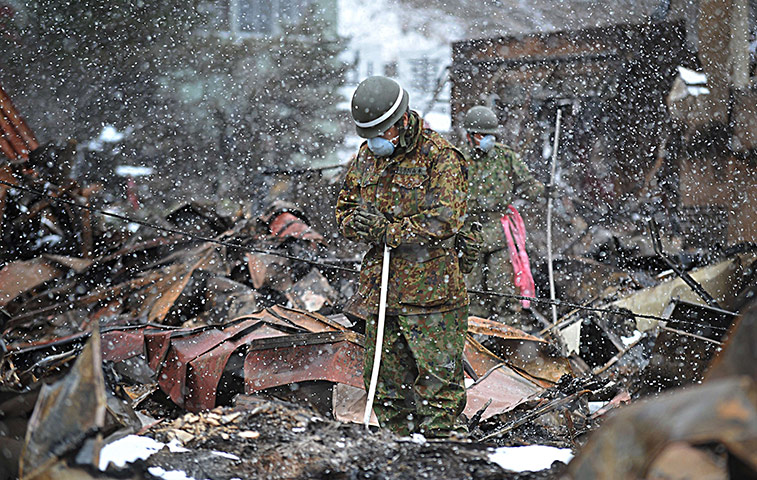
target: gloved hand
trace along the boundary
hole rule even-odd
[[[474,222],[469,229],[462,229],[456,234],[455,241],[455,245],[458,256],[460,271],[464,274],[470,273],[473,269],[478,260],[483,243],[482,234],[481,235],[482,228],[481,224]]]
[[[352,219],[352,226],[356,233],[367,241],[372,243],[381,244],[385,243],[386,228],[390,222],[382,215],[374,213],[362,208],[358,208],[355,212]]]

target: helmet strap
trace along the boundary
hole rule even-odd
[[[476,148],[477,147],[477,143],[475,138],[474,137],[472,133],[466,132],[466,138],[468,142],[468,143],[472,148]]]

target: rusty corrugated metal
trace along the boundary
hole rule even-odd
[[[322,236],[311,228],[305,221],[289,212],[283,212],[275,217],[271,222],[270,227],[270,231],[273,236],[280,238],[292,237],[300,239],[309,240],[315,242],[323,242],[324,240]]]
[[[19,261],[8,264],[0,270],[0,307],[4,307],[15,298],[19,295],[62,275],[64,272],[42,258],[25,261]]]
[[[531,341],[543,343],[547,343],[547,341],[538,337],[528,334],[519,329],[513,327],[496,321],[474,316],[469,316],[468,321],[468,333],[473,334],[480,334],[490,336],[494,336],[510,340],[516,340]]]
[[[101,340],[103,360],[118,362],[143,354],[145,350],[145,334],[144,329],[137,329],[129,330],[122,329],[104,332],[101,335]]]
[[[263,322],[257,322],[236,334],[209,351],[199,356],[190,362],[186,380],[187,392],[185,399],[185,408],[190,411],[198,411],[210,409],[215,407],[219,383],[230,358],[233,353],[256,340],[287,335]]]
[[[186,382],[188,366],[189,362],[214,348],[243,329],[259,322],[258,320],[247,320],[222,328],[203,328],[198,331],[183,332],[179,335],[173,336],[164,360],[160,365],[158,373],[158,383],[163,391],[170,397],[173,402],[180,406],[184,406],[187,391]]]
[[[157,383],[173,402],[189,411],[196,412],[215,408],[223,376],[229,373],[243,377],[245,393],[250,393],[299,382],[328,381],[363,389],[363,337],[318,314],[278,306],[236,318],[223,325],[192,328],[172,328],[156,325],[111,327],[102,332],[102,356],[104,361],[119,362],[144,355],[150,368],[156,373]],[[465,358],[471,372],[477,380],[469,389],[466,413],[473,415],[491,398],[491,403],[483,415],[484,419],[511,409],[533,394],[543,391],[543,385],[524,373],[513,369],[469,335],[465,346]],[[53,352],[70,352],[74,354],[89,334],[83,333],[55,340],[15,346],[11,355],[14,365],[28,367]],[[244,356],[243,365],[229,363],[235,353]],[[524,334],[512,333],[520,339]]]
[[[30,152],[36,149],[39,145],[33,133],[19,114],[15,108],[10,98],[0,85],[0,150],[7,158],[13,162],[28,161]]]
[[[345,331],[341,332],[311,333],[282,337],[276,341],[254,341],[244,363],[245,393],[252,393],[276,386],[305,381],[324,380],[363,388],[362,364],[363,360],[363,347],[357,343],[359,339],[354,332]]]

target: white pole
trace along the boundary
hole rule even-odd
[[[551,218],[553,197],[549,195],[547,203],[547,241],[548,269],[550,288],[550,299],[554,302],[555,298],[554,276],[553,271]],[[553,190],[555,186],[556,161],[559,143],[561,111],[558,105],[557,112],[554,141],[551,162],[551,168],[550,185]],[[552,320],[553,324],[557,324],[557,309],[555,303],[552,304]]]
[[[388,283],[390,256],[390,250],[388,246],[384,244],[384,251],[381,278],[381,286],[379,304],[378,322],[377,326],[375,351],[370,383],[364,415],[363,423],[368,430],[370,421],[377,383],[382,353],[386,308],[386,302]]]

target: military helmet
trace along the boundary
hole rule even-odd
[[[494,112],[489,108],[482,106],[474,106],[466,113],[463,124],[465,130],[469,133],[498,134],[498,120]]]
[[[351,111],[358,135],[363,138],[373,138],[379,136],[397,122],[407,110],[409,99],[407,92],[394,80],[381,76],[371,76],[362,81],[353,94],[351,104]]]

